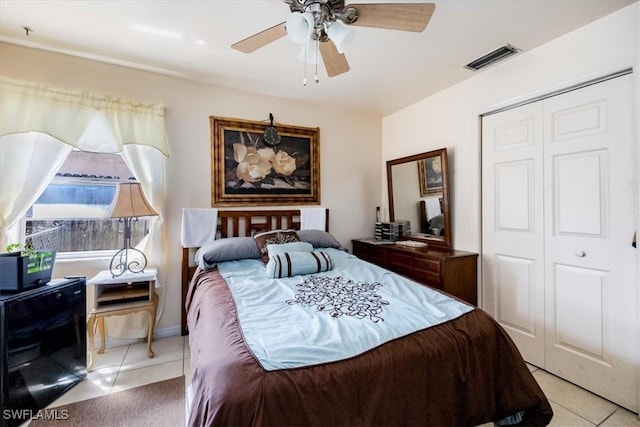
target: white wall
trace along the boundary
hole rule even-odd
[[[321,105],[297,102],[198,83],[176,78],[9,44],[0,44],[0,71],[2,75],[18,79],[44,83],[65,89],[86,91],[119,97],[146,103],[161,103],[167,106],[167,125],[171,154],[166,164],[167,238],[168,266],[162,273],[166,290],[164,311],[157,328],[177,328],[180,323],[180,271],[181,259],[180,236],[181,209],[185,207],[209,207],[211,190],[210,171],[210,137],[209,116],[220,116],[253,120],[265,120],[272,112],[277,123],[320,128],[321,205],[330,209],[330,227],[332,232],[343,245],[349,246],[352,238],[372,236],[375,217],[375,206],[380,205],[381,172],[378,167],[381,160],[381,117],[342,108],[337,105]],[[54,276],[59,277],[70,274],[85,274],[90,277],[100,270],[108,267],[108,259],[57,263]]]
[[[481,252],[480,138],[480,114],[565,87],[627,68],[638,66],[640,57],[640,41],[639,37],[640,5],[635,3],[614,13],[529,52],[525,52],[483,71],[463,82],[440,92],[404,109],[383,118],[383,132],[381,174],[385,176],[385,162],[388,160],[444,147],[448,149],[450,187],[453,216],[453,240],[455,249]],[[381,188],[381,197],[386,207],[386,188]],[[504,40],[517,45],[518,40]],[[634,80],[640,82],[637,71]]]

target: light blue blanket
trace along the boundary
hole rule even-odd
[[[273,370],[302,367],[346,359],[360,354],[396,338],[451,320],[471,311],[473,307],[457,301],[416,283],[336,249],[324,249],[331,257],[335,266],[332,270],[322,273],[278,279],[267,278],[262,260],[250,259],[222,262],[217,266],[227,282],[236,304],[239,322],[247,344],[265,370]]]

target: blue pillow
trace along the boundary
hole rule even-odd
[[[218,262],[240,259],[247,259],[260,258],[260,253],[253,237],[232,237],[218,239],[201,247],[196,253],[196,262],[199,267],[206,270],[215,267]]]
[[[297,233],[300,241],[307,242],[312,244],[314,248],[333,248],[337,249],[344,250],[340,242],[336,240],[334,236],[328,232],[321,230],[298,230]]]
[[[270,278],[278,278],[322,272],[333,269],[333,263],[328,253],[321,251],[315,251],[313,252],[287,252],[271,256],[266,266],[266,275]]]

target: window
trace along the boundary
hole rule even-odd
[[[62,252],[74,252],[116,250],[123,247],[123,223],[116,219],[103,219],[114,197],[117,182],[135,178],[119,154],[91,153],[73,150],[50,184],[26,214],[25,244],[35,249],[47,249]],[[137,245],[149,231],[148,222],[145,218],[132,222],[132,230],[131,245]]]

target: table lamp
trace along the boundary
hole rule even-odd
[[[110,263],[110,272],[114,278],[120,276],[129,270],[132,273],[142,273],[147,265],[147,258],[143,252],[131,246],[130,242],[131,238],[131,220],[137,221],[139,217],[159,215],[151,206],[145,197],[139,182],[122,182],[117,184],[116,192],[112,203],[105,217],[110,218],[117,219],[124,224],[124,228],[123,235],[124,239],[123,248],[118,251],[113,257]],[[134,252],[141,256],[141,261],[137,257],[129,262],[129,252]]]

